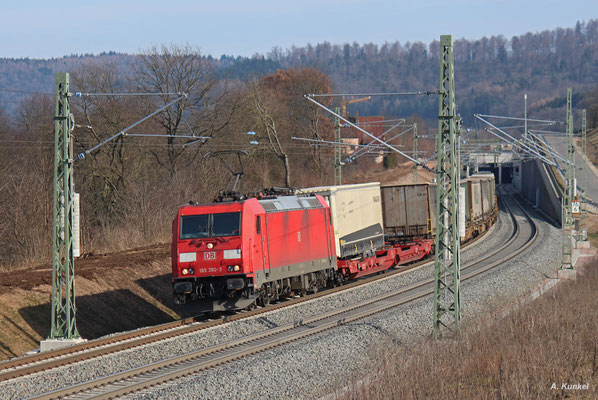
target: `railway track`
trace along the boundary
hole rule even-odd
[[[367,300],[356,304],[290,324],[274,328],[223,344],[151,364],[44,394],[35,398],[45,399],[64,398],[112,398],[135,392],[225,363],[301,339],[338,326],[370,316],[433,293],[433,280],[429,279]],[[537,229],[532,220],[522,207],[510,196],[502,196],[516,227],[510,238],[499,248],[482,259],[462,267],[462,280],[468,280],[515,257],[529,247],[537,238]]]

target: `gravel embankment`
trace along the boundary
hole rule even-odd
[[[192,376],[133,397],[138,398],[238,398],[254,397],[267,398],[312,398],[326,393],[367,372],[363,370],[370,346],[388,337],[400,343],[405,343],[429,333],[432,322],[432,303],[428,297],[359,322],[347,325],[307,339]],[[369,298],[432,276],[432,265],[417,270],[378,281],[369,285],[243,321],[238,321],[192,334],[116,355],[111,355],[23,378],[0,383],[0,391],[10,397],[19,398],[88,380],[188,352],[191,349],[199,349],[238,338]],[[533,257],[527,252],[499,270],[490,272],[462,284],[463,313],[467,316],[483,310],[489,300],[494,300],[499,292],[502,301],[524,294],[555,270],[560,246],[559,230],[546,223],[539,221],[541,236],[532,247]],[[474,248],[462,251],[462,259],[465,264],[507,241],[512,229],[512,221],[502,211],[491,235],[478,243]]]

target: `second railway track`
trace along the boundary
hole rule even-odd
[[[62,398],[73,395],[73,398],[112,398],[137,391],[221,364],[278,346],[378,313],[432,293],[433,289],[433,280],[425,280],[356,304],[290,324],[277,327],[233,341],[123,372],[42,395],[37,398]],[[511,236],[499,249],[486,255],[483,259],[462,267],[462,280],[466,280],[505,262],[519,254],[532,244],[537,236],[535,224],[522,208],[509,196],[505,196],[504,200],[511,212],[516,229]]]

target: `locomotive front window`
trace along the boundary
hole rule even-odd
[[[211,236],[240,236],[240,212],[234,212],[232,213],[228,213],[212,214]]]
[[[207,238],[209,235],[209,213],[204,215],[200,215],[184,216],[181,219],[181,226],[180,239],[184,239]]]
[[[229,236],[240,236],[240,212],[229,213],[208,214],[196,215],[182,216],[181,220],[180,239],[190,239]]]

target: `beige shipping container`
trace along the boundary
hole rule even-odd
[[[349,257],[371,252],[384,245],[384,237],[382,217],[380,185],[377,181],[369,183],[329,186],[302,189],[296,195],[316,193],[323,196],[330,206],[334,230],[337,256],[341,258]]]

